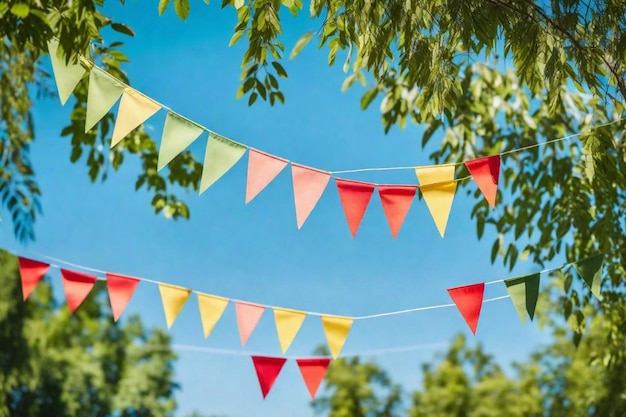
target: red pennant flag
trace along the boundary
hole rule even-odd
[[[24,302],[28,298],[48,271],[51,265],[20,257],[18,259],[21,278],[23,297]]]
[[[417,188],[416,186],[400,185],[380,185],[378,189],[379,194],[383,208],[390,227],[393,238],[395,239],[407,215],[415,196]]]
[[[257,305],[240,302],[235,302],[235,309],[237,322],[242,346],[245,346],[250,336],[254,330],[265,310],[265,307]]]
[[[116,274],[108,273],[106,275],[107,285],[114,321],[117,321],[126,307],[133,295],[136,288],[140,281],[138,279]]]
[[[282,368],[287,359],[284,358],[253,356],[251,356],[257,375],[264,400],[265,399],[282,369]]]
[[[318,389],[326,373],[331,360],[328,358],[311,358],[309,359],[297,359],[296,361],[312,400],[313,400]]]
[[[294,196],[298,229],[300,229],[317,203],[324,191],[330,178],[330,173],[292,163],[292,175]]]
[[[485,284],[482,283],[452,288],[447,290],[450,296],[464,318],[474,335],[475,335],[483,301],[484,289]]]
[[[340,198],[352,236],[355,237],[363,217],[368,206],[375,188],[374,184],[362,182],[347,180],[336,178],[336,182]]]
[[[74,313],[77,308],[81,305],[95,284],[97,278],[94,276],[78,272],[61,269],[62,281],[68,305],[71,312]]]
[[[284,168],[288,164],[287,160],[250,148],[249,154],[247,180],[246,195],[246,204],[248,203],[266,187]]]
[[[465,162],[466,167],[472,176],[491,207],[494,208],[496,198],[500,167],[500,155],[495,155]]]

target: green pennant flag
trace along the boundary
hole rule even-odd
[[[98,67],[94,66],[91,71],[89,79],[89,88],[88,92],[86,116],[85,134],[95,126],[107,113],[113,106],[121,96],[124,91],[125,86],[105,71]]]
[[[604,254],[598,254],[574,263],[573,265],[577,272],[588,286],[589,286],[593,294],[600,300],[602,299],[601,294],[601,277]]]
[[[539,293],[540,273],[535,273],[519,277],[507,279],[504,281],[508,292],[511,298],[519,316],[523,324],[525,324],[527,313],[532,321],[533,321]]]
[[[204,131],[202,127],[179,115],[168,111],[165,122],[161,141],[158,159],[158,170],[161,170],[179,154],[195,141]]]
[[[66,65],[65,58],[58,55],[58,41],[54,39],[48,42],[48,48],[56,84],[60,100],[62,105],[66,103],[75,88],[87,70],[79,63]]]
[[[200,190],[200,194],[204,192],[230,169],[243,157],[247,148],[242,145],[214,133],[210,132],[205,154]]]

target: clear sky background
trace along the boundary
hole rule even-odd
[[[213,294],[265,304],[333,314],[355,316],[451,302],[445,288],[503,278],[539,269],[528,263],[520,263],[512,274],[488,261],[494,234],[488,227],[483,241],[478,242],[470,215],[474,200],[466,195],[477,187],[472,181],[457,191],[445,238],[441,239],[424,202],[416,200],[396,241],[392,238],[378,198],[374,195],[356,238],[352,240],[333,180],[301,230],[297,228],[289,167],[248,205],[244,205],[247,156],[203,195],[185,194],[191,210],[190,221],[173,221],[154,215],[147,192],[133,190],[140,164],[132,157],[103,184],[90,184],[84,162],[69,163],[70,141],[59,134],[68,121],[72,100],[64,107],[56,100],[37,101],[34,109],[37,137],[31,153],[43,194],[44,215],[36,223],[37,241],[24,248],[15,242],[6,211],[1,228],[0,246],[21,253],[36,252],[95,268],[166,282]],[[244,42],[231,49],[227,46],[236,22],[235,12],[193,0],[189,20],[180,22],[171,8],[160,18],[155,3],[131,1],[123,7],[113,1],[104,12],[133,27],[137,37],[126,41],[125,51],[132,61],[125,67],[133,86],[178,112],[219,133],[256,148],[299,163],[328,170],[429,164],[428,151],[420,149],[420,127],[413,125],[384,134],[377,101],[365,113],[359,109],[361,86],[341,94],[343,54],[334,68],[327,68],[326,51],[319,52],[313,41],[295,61],[284,61],[290,79],[281,81],[287,104],[273,107],[261,102],[249,109],[247,99],[236,101]],[[478,341],[503,364],[525,359],[529,351],[547,338],[532,322],[522,326],[509,299],[485,304],[475,338],[455,307],[356,322],[342,352],[347,353],[419,344],[444,346],[372,357],[409,391],[420,386],[420,363],[431,361],[459,331]],[[308,394],[294,362],[287,363],[267,399],[263,401],[251,360],[245,356],[225,356],[179,349],[176,366],[178,417],[197,410],[210,415],[288,417],[312,415]],[[240,350],[281,356],[271,310],[267,311],[243,350],[240,343],[232,304],[208,340],[204,339],[196,301],[193,295],[170,331],[175,344]],[[124,314],[138,313],[149,327],[166,327],[157,285],[142,283]],[[325,340],[319,318],[309,316],[287,354],[306,357]],[[305,17],[298,19],[284,15],[284,42],[288,53],[303,32],[319,26]],[[388,183],[417,184],[413,171],[345,175],[350,179]],[[165,110],[148,121],[153,137],[159,141]],[[507,294],[503,284],[487,286],[486,299]],[[190,148],[201,158],[206,144],[206,134]],[[60,279],[55,271],[54,282],[60,290]]]

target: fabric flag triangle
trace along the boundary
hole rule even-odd
[[[111,141],[111,148],[118,144],[122,139],[132,131],[143,123],[161,109],[160,105],[149,98],[130,88],[126,88],[120,102],[115,125]]]
[[[375,188],[374,184],[336,178],[336,183],[341,203],[353,238],[355,237],[371,198]]]
[[[250,148],[249,154],[246,191],[246,205],[263,190],[285,167],[288,163],[287,160]]]
[[[275,322],[280,345],[283,353],[286,353],[293,340],[300,329],[306,317],[306,313],[299,311],[291,310],[280,308],[274,308]]]
[[[202,324],[205,338],[208,338],[214,327],[221,317],[226,308],[229,301],[228,299],[211,295],[203,294],[198,294],[198,302]]]
[[[250,336],[254,330],[265,310],[265,307],[257,305],[240,302],[235,302],[236,317],[242,346],[245,346]]]
[[[113,106],[124,92],[125,86],[105,71],[98,67],[93,66],[89,78],[89,87],[87,101],[85,132],[89,132],[107,113]]]
[[[211,132],[210,132],[206,148],[200,188],[200,194],[205,191],[219,179],[241,159],[247,150],[245,146]]]
[[[456,189],[457,184],[454,180],[455,167],[452,165],[443,165],[441,166],[419,167],[415,170],[420,185],[420,189],[441,236],[444,237],[445,231]]]
[[[273,386],[286,361],[286,358],[251,356],[262,392],[264,400]]]
[[[539,293],[540,273],[535,273],[519,277],[507,279],[504,281],[507,290],[523,324],[525,323],[527,314],[533,321]]]
[[[133,295],[136,288],[140,281],[139,279],[129,277],[117,274],[107,273],[106,276],[108,292],[114,320],[117,322]]]
[[[164,125],[157,164],[158,172],[162,169],[178,155],[196,140],[204,131],[202,127],[174,113],[168,111]]]
[[[61,269],[62,281],[67,302],[69,308],[71,313],[74,313],[86,298],[93,287],[97,279],[95,276],[90,275],[78,272]]]
[[[48,271],[51,265],[29,259],[18,257],[21,280],[23,297],[24,302],[28,298]]]
[[[604,255],[602,254],[598,254],[574,263],[573,264],[577,272],[589,287],[594,295],[600,300],[602,299],[601,294],[601,277]]]
[[[479,188],[488,202],[491,208],[495,207],[500,168],[500,155],[495,155],[465,162],[466,167],[476,182]]]
[[[316,205],[324,191],[330,179],[330,173],[293,163],[292,164],[292,174],[294,197],[298,229],[300,229]]]
[[[326,338],[333,358],[336,359],[343,347],[354,320],[353,318],[334,316],[321,316],[322,323]]]
[[[60,57],[58,54],[58,40],[50,40],[48,43],[48,48],[56,84],[60,100],[62,105],[66,103],[75,88],[82,78],[86,71],[86,70],[82,65],[75,63],[66,64],[65,57]]]
[[[379,195],[393,238],[396,238],[409,211],[415,196],[417,188],[416,186],[398,185],[380,185],[378,188]]]
[[[475,335],[478,322],[482,306],[484,293],[484,283],[470,285],[453,288],[447,290],[453,301],[456,305],[474,335]]]
[[[313,400],[318,389],[327,371],[330,362],[330,358],[311,358],[309,359],[297,359],[296,361],[311,398]]]
[[[191,293],[191,290],[185,288],[163,284],[159,284],[159,288],[167,324],[168,330],[172,326],[177,317],[186,303]]]

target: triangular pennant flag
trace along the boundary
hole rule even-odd
[[[473,334],[475,334],[483,302],[484,288],[485,284],[483,283],[476,284],[452,288],[447,290],[450,296],[464,318],[471,330]]]
[[[527,314],[533,321],[539,293],[540,273],[535,273],[519,277],[507,279],[504,281],[507,290],[522,322],[525,323]]]
[[[375,188],[374,184],[336,178],[336,183],[340,199],[352,236],[355,237],[363,217],[368,206]]]
[[[207,338],[222,315],[229,301],[228,299],[211,295],[203,294],[198,294],[198,302],[205,339]]]
[[[61,269],[62,278],[62,282],[68,306],[71,313],[74,313],[86,298],[93,287],[97,279],[95,276],[78,272]]]
[[[445,231],[456,189],[457,184],[454,180],[455,167],[452,165],[442,165],[444,166],[421,167],[416,168],[416,174],[420,185],[420,189],[441,236],[444,236]]]
[[[126,88],[120,102],[115,125],[111,141],[111,148],[118,144],[122,139],[132,131],[143,123],[161,109],[160,105],[149,98],[130,88]]]
[[[298,229],[300,229],[317,203],[324,191],[330,179],[330,173],[322,171],[312,168],[292,163],[292,175],[294,196]]]
[[[594,295],[600,300],[602,299],[601,294],[601,277],[604,255],[602,254],[598,254],[574,263],[573,265],[578,273],[589,287]]]
[[[287,160],[268,154],[262,152],[251,148],[249,154],[246,193],[246,204],[248,203],[266,187],[284,168],[288,164]]]
[[[117,321],[126,307],[133,295],[136,288],[140,281],[139,279],[138,279],[116,274],[108,273],[106,275],[108,292],[113,314],[114,321]]]
[[[395,239],[407,215],[415,196],[417,188],[416,186],[400,185],[379,185],[378,190],[385,215],[389,224],[393,238]]]
[[[265,310],[265,307],[257,305],[240,302],[235,302],[236,317],[242,346],[245,346],[250,336],[254,330]]]
[[[65,57],[60,57],[58,54],[58,40],[50,40],[48,43],[48,47],[57,89],[62,106],[66,103],[75,88],[82,78],[86,71],[86,70],[82,65],[75,63],[66,64]]]
[[[297,359],[296,361],[311,398],[313,400],[318,389],[326,373],[331,360],[328,358],[311,358],[309,359]]]
[[[326,338],[333,358],[336,359],[343,347],[354,320],[354,318],[333,316],[321,316],[322,323]]]
[[[299,311],[291,310],[280,308],[274,308],[275,322],[280,345],[284,355],[289,347],[302,325],[306,317],[306,313]]]
[[[157,164],[158,172],[162,169],[201,135],[205,131],[202,127],[174,113],[168,111],[164,125]]]
[[[211,132],[210,132],[206,148],[200,188],[200,193],[202,193],[212,185],[237,163],[241,159],[245,153],[247,148],[245,146]]]
[[[476,182],[479,188],[488,202],[491,208],[494,208],[496,199],[500,167],[500,155],[495,155],[465,162],[466,167]]]
[[[262,392],[264,400],[273,386],[286,361],[286,358],[251,356]]]
[[[173,286],[165,284],[159,284],[159,288],[167,324],[168,329],[171,327],[187,301],[191,293],[191,290],[185,288]]]
[[[118,100],[124,91],[125,87],[124,85],[102,69],[94,66],[91,71],[89,78],[89,87],[87,101],[85,132],[90,130],[102,119]]]
[[[23,297],[24,302],[28,298],[48,271],[51,265],[29,259],[18,257],[21,280]]]

